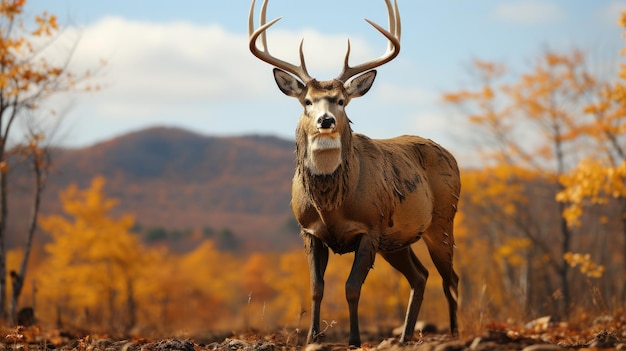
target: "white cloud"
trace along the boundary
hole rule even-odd
[[[108,62],[104,79],[106,88],[103,94],[116,99],[131,99],[135,102],[147,99],[157,101],[169,101],[173,99],[185,99],[202,98],[211,99],[222,98],[238,93],[258,93],[261,87],[258,83],[260,76],[245,49],[247,40],[244,36],[229,33],[219,26],[213,25],[202,26],[183,23],[158,24],[145,22],[135,22],[116,17],[108,17],[85,29],[75,56],[81,66],[104,59]]]
[[[555,4],[545,0],[518,0],[498,3],[492,13],[495,18],[501,21],[514,24],[529,25],[533,25],[561,21],[566,17],[564,10]]]
[[[297,108],[297,103],[286,98],[280,93],[271,75],[271,67],[253,56],[248,49],[248,38],[246,34],[229,32],[221,26],[212,24],[203,25],[184,22],[158,23],[130,20],[120,17],[106,17],[83,29],[70,28],[66,31],[63,45],[59,50],[59,56],[68,52],[67,48],[80,39],[73,55],[70,69],[76,72],[98,67],[102,59],[108,63],[94,81],[104,86],[101,91],[78,99],[68,117],[74,124],[69,142],[83,144],[90,139],[100,140],[122,130],[163,123],[216,133],[228,133],[247,132],[255,130],[282,135],[292,135],[296,117],[275,107],[281,106]],[[348,35],[325,35],[313,30],[305,30],[299,33],[273,29],[267,34],[272,54],[289,62],[298,63],[298,46],[301,38],[305,38],[304,50],[310,74],[321,79],[328,79],[338,74],[342,67]],[[367,42],[360,38],[352,38],[351,64],[373,57]],[[48,101],[48,106],[62,106],[70,100],[65,96],[60,96]],[[272,120],[273,126],[263,121]]]
[[[230,33],[217,25],[195,25],[183,22],[165,24],[131,21],[118,17],[108,17],[85,29],[74,57],[81,67],[105,58],[109,66],[106,70],[105,82],[119,97],[132,95],[135,99],[148,98],[168,99],[191,98],[219,99],[259,94],[267,88],[268,82],[273,84],[262,67],[268,70],[269,66],[253,57],[248,50],[248,38],[244,35]],[[325,36],[310,29],[302,33],[276,31],[268,34],[269,44],[272,54],[280,58],[294,63],[298,63],[298,47],[300,38],[306,37],[304,49],[308,67],[313,76],[315,70],[340,72],[346,42],[342,36]],[[352,41],[354,61],[369,55],[366,43],[358,38]]]

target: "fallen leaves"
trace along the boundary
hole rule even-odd
[[[568,350],[594,350],[603,349],[626,350],[626,317],[616,316],[600,316],[583,328],[575,327],[569,323],[556,321],[548,315],[518,326],[500,322],[490,322],[481,335],[463,335],[457,339],[446,334],[424,334],[415,340],[402,344],[395,338],[386,338],[369,334],[370,341],[366,342],[359,348],[349,348],[345,342],[347,335],[345,331],[337,331],[331,335],[327,335],[324,342],[303,346],[305,335],[294,336],[281,331],[264,334],[250,332],[225,336],[218,334],[205,335],[205,337],[166,338],[154,340],[138,337],[115,340],[104,336],[88,335],[68,340],[68,333],[57,330],[43,332],[37,327],[24,328],[20,327],[2,331],[6,336],[0,344],[0,350],[46,350],[52,348],[62,351],[268,351],[281,350],[330,351],[351,349],[361,351],[420,351],[485,350],[525,351]]]

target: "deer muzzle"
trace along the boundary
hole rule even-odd
[[[327,114],[325,114],[317,119],[317,128],[320,133],[329,133],[333,132],[336,126],[336,121],[335,117],[332,116]]]

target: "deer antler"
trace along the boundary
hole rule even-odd
[[[388,22],[389,30],[386,30],[377,24],[367,19],[364,19],[382,34],[389,40],[386,52],[380,57],[351,68],[348,63],[350,51],[350,42],[348,39],[348,46],[344,62],[344,67],[342,71],[336,79],[345,83],[350,78],[358,74],[378,67],[394,59],[399,54],[400,50],[401,23],[397,0],[394,0],[394,4],[393,8],[389,0],[385,0],[388,13]]]
[[[313,79],[307,72],[303,53],[303,39],[301,42],[299,47],[300,63],[300,67],[274,57],[269,53],[266,36],[266,30],[282,18],[279,17],[266,24],[266,12],[268,0],[264,0],[261,11],[259,27],[254,31],[254,14],[255,0],[253,0],[251,6],[248,20],[249,42],[249,46],[251,53],[261,60],[295,75],[301,79],[305,84],[309,81]],[[262,51],[257,46],[257,39],[261,36],[262,46]]]

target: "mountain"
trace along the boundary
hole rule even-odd
[[[84,189],[95,176],[102,175],[107,179],[105,191],[109,197],[117,198],[120,202],[113,214],[132,213],[142,228],[160,227],[169,230],[185,231],[228,228],[246,248],[265,249],[283,249],[300,242],[292,218],[290,206],[290,186],[295,159],[293,142],[269,136],[211,137],[176,128],[155,127],[131,133],[81,149],[57,149],[52,152],[52,170],[42,201],[42,214],[60,213],[59,191],[74,183]],[[9,174],[20,185],[10,195],[12,219],[26,218],[28,211],[28,185],[22,169]],[[13,224],[11,219],[9,225],[18,233],[22,231],[17,223]]]

